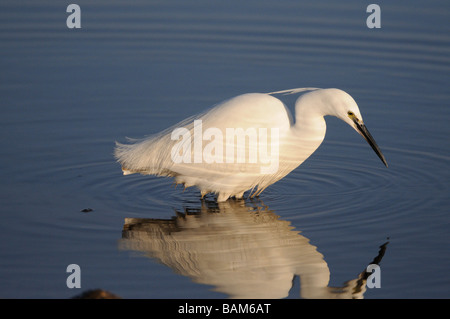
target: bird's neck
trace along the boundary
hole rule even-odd
[[[318,140],[322,141],[325,136],[326,130],[326,123],[323,116],[317,113],[305,111],[298,113],[297,111],[296,114],[294,128],[293,133],[300,138],[305,139]]]
[[[300,106],[301,107],[296,106],[295,122],[290,132],[290,154],[292,154],[292,158],[296,158],[299,164],[308,158],[320,145],[325,137],[326,129],[326,124],[323,115],[313,109],[304,108]]]
[[[294,131],[298,137],[309,138],[322,141],[325,135],[326,129],[326,124],[323,116],[327,114],[326,105],[321,101],[316,99],[312,99],[309,95],[298,97],[295,106],[295,118]]]

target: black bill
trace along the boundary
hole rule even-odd
[[[376,143],[374,139],[364,124],[360,124],[359,121],[355,120],[354,121],[358,132],[362,135],[372,148],[387,168],[389,166],[388,165],[385,158],[380,149]]]

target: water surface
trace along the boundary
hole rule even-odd
[[[381,264],[381,288],[367,288],[359,283],[360,298],[449,298],[449,223],[449,101],[450,42],[448,1],[378,1],[382,11],[381,29],[368,29],[366,6],[359,1],[317,1],[313,3],[264,1],[222,2],[199,0],[154,2],[78,1],[82,11],[82,29],[71,30],[66,27],[66,6],[49,1],[3,2],[0,6],[0,196],[1,200],[0,293],[1,298],[69,298],[91,288],[103,288],[125,298],[226,298],[238,293],[255,298],[268,291],[276,298],[314,297],[356,282],[359,275],[379,253],[381,245],[387,242]],[[175,189],[170,179],[123,175],[112,154],[115,140],[152,134],[229,97],[248,92],[268,92],[297,87],[338,87],[350,93],[358,103],[366,123],[390,164],[387,170],[363,139],[336,118],[327,118],[327,137],[319,149],[303,164],[284,179],[268,188],[257,201],[232,201],[224,207],[214,204],[213,197],[201,202],[198,191]],[[68,289],[66,267],[73,262],[81,267],[81,289]],[[320,288],[308,296],[308,274],[321,274]],[[239,287],[247,280],[252,282],[248,291]],[[231,274],[243,280],[224,281]]]

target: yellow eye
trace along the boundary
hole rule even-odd
[[[348,116],[350,117],[354,117],[355,116],[353,112],[349,111],[348,112]]]

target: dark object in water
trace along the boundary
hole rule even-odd
[[[94,289],[92,290],[88,290],[79,295],[76,296],[71,299],[120,299],[122,298],[109,292],[101,289]]]

